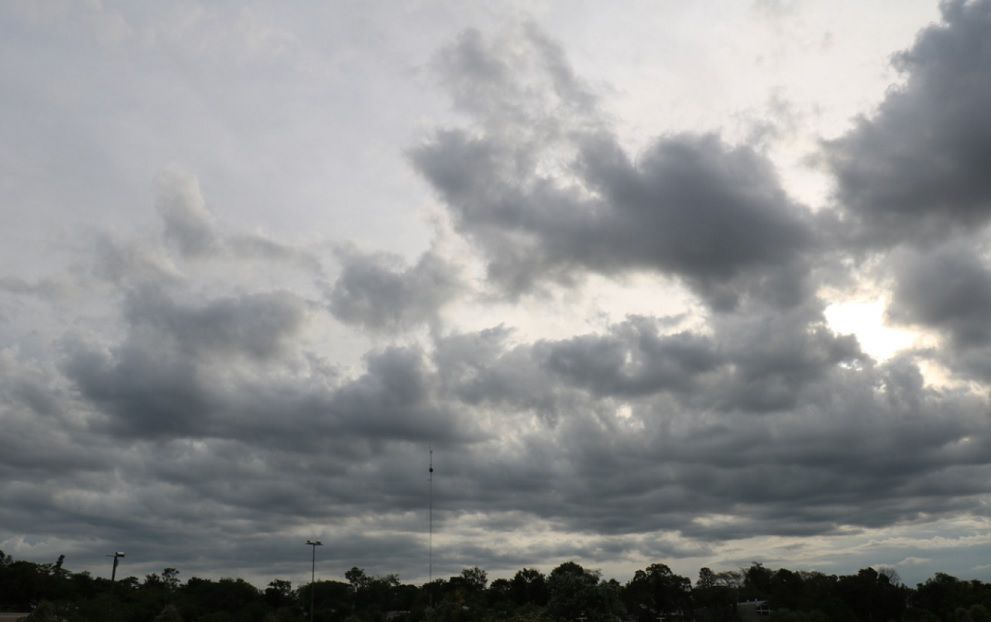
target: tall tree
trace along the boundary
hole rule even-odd
[[[688,578],[674,574],[666,564],[655,563],[642,570],[637,570],[632,580],[627,584],[625,593],[627,608],[641,620],[656,620],[658,616],[678,612],[689,615],[692,608],[690,598],[691,584]]]

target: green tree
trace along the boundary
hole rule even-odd
[[[551,571],[547,579],[548,601],[546,610],[551,620],[570,621],[583,617],[592,622],[615,619],[622,611],[619,586],[615,582],[600,583],[599,572],[586,570],[576,562],[565,562]]]
[[[660,615],[679,612],[689,616],[692,608],[690,598],[691,583],[688,578],[674,574],[666,564],[655,563],[642,570],[637,570],[632,580],[627,584],[625,592],[627,609],[643,621],[654,620]]]
[[[180,583],[178,578],[179,572],[176,568],[168,567],[162,570],[162,581],[166,588],[174,592],[179,587]]]
[[[367,586],[370,581],[370,579],[362,568],[352,567],[351,569],[345,572],[345,578],[352,587],[355,592]]]
[[[843,603],[853,614],[857,620],[868,621],[901,619],[905,608],[905,598],[904,589],[900,586],[892,585],[888,576],[877,572],[872,568],[866,568],[853,575],[840,577],[837,582],[836,591]]]
[[[695,588],[704,589],[708,589],[716,586],[716,576],[710,568],[706,567],[701,567],[699,573],[699,577]]]
[[[275,579],[269,583],[264,593],[264,597],[266,602],[271,608],[276,609],[288,606],[292,603],[292,585],[290,581],[286,580]]]
[[[735,573],[715,573],[707,567],[702,567],[699,573],[699,578],[691,595],[693,603],[694,614],[697,620],[708,622],[716,622],[733,621],[737,620],[736,607],[736,594],[739,581]]]
[[[545,576],[538,569],[524,568],[517,572],[511,581],[510,594],[513,600],[519,605],[529,604],[543,607],[547,601],[547,588]]]
[[[461,571],[461,577],[469,590],[480,592],[484,590],[488,582],[486,572],[476,566],[471,568],[466,568]]]
[[[772,574],[768,590],[768,599],[772,609],[782,609],[797,610],[803,608],[804,594],[804,580],[800,574],[786,569],[780,569]]]
[[[741,597],[747,600],[760,599],[766,599],[770,598],[772,573],[759,562],[753,562],[751,566],[743,571],[743,581]]]

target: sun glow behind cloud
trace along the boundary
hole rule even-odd
[[[877,361],[883,362],[902,351],[919,346],[925,339],[923,335],[911,330],[889,325],[885,320],[887,301],[884,297],[875,299],[854,299],[835,302],[826,307],[824,313],[831,328],[839,334],[854,334],[864,351]]]

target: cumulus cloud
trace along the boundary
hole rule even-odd
[[[345,322],[378,331],[396,330],[435,320],[441,307],[455,296],[460,288],[460,281],[455,267],[433,252],[424,253],[413,266],[404,266],[400,258],[383,253],[368,254],[346,251],[340,254],[341,273],[328,294],[330,309],[337,318]]]
[[[904,73],[904,84],[892,90],[874,114],[859,119],[852,131],[825,145],[827,160],[837,182],[836,198],[845,218],[844,227],[854,243],[870,247],[887,246],[904,241],[920,243],[954,230],[983,225],[991,218],[991,180],[986,173],[991,161],[991,121],[985,111],[991,106],[991,45],[991,2],[956,0],[941,3],[943,22],[922,30],[911,48],[895,57],[895,66]]]
[[[910,48],[894,56],[894,64],[904,75],[904,83],[892,89],[874,114],[860,118],[849,132],[824,144],[828,166],[836,178],[837,230],[841,242],[854,251],[871,250],[879,258],[881,281],[892,285],[892,298],[887,317],[892,321],[928,329],[944,339],[939,349],[929,354],[944,367],[971,379],[986,381],[991,375],[989,336],[983,321],[991,308],[985,238],[991,210],[991,189],[986,172],[991,159],[991,126],[985,111],[991,104],[991,46],[991,1],[958,1],[941,3],[942,21],[921,31]]]
[[[597,111],[593,96],[577,81],[558,50],[527,29],[511,44],[486,40],[471,32],[440,57],[454,102],[467,113],[471,123],[467,128],[445,128],[410,153],[414,164],[440,195],[460,232],[479,244],[488,260],[489,277],[513,296],[547,281],[573,282],[589,272],[611,275],[640,270],[676,275],[718,310],[732,308],[742,294],[758,294],[788,307],[806,298],[806,254],[815,243],[809,212],[786,196],[769,161],[749,146],[731,146],[711,134],[680,134],[660,137],[635,160],[620,146]],[[500,45],[530,51],[517,73],[515,57],[505,58]]]
[[[167,241],[172,244],[182,253],[188,255],[197,255],[204,254],[214,249],[217,243],[212,214],[207,209],[196,177],[176,171],[171,171],[164,174],[159,183],[160,189],[156,207],[164,225],[164,234]]]
[[[32,522],[8,508],[2,511],[8,529],[48,533],[98,522],[90,537],[122,542],[151,558],[196,568],[202,563],[191,551],[141,543],[183,533],[190,546],[243,537],[258,544],[248,553],[223,552],[221,558],[265,573],[283,567],[289,531],[260,538],[276,524],[295,531],[311,529],[314,519],[340,525],[326,540],[341,543],[332,563],[416,573],[421,543],[425,447],[437,448],[437,527],[447,540],[445,563],[510,569],[539,560],[575,557],[604,562],[635,555],[708,556],[725,539],[825,535],[977,510],[986,491],[986,400],[964,393],[927,389],[915,364],[906,358],[878,367],[862,356],[852,338],[835,335],[822,324],[815,305],[790,307],[751,302],[717,315],[706,331],[678,330],[669,318],[633,317],[597,332],[519,344],[507,328],[434,335],[428,346],[394,346],[370,353],[357,374],[329,374],[305,355],[315,347],[303,330],[316,310],[288,292],[270,291],[189,298],[191,284],[165,282],[158,289],[128,288],[118,308],[127,331],[118,341],[66,340],[61,370],[31,370],[8,358],[2,416],[31,447],[47,427],[40,418],[82,411],[65,433],[80,448],[46,462],[53,488],[72,486],[81,494],[33,494],[24,486],[26,452],[4,452],[0,465],[17,476],[4,482],[4,496],[31,510]],[[517,535],[497,550],[476,544],[481,529]],[[94,483],[115,473],[116,483],[109,492]],[[104,520],[108,508],[129,520],[119,523]]]
[[[769,332],[749,332],[758,320],[745,317],[721,327],[714,335],[658,334],[658,324],[642,317],[614,326],[608,332],[522,346],[499,345],[508,335],[503,331],[451,336],[437,345],[437,359],[450,397],[483,411],[492,409],[515,421],[541,421],[539,433],[527,434],[528,425],[513,424],[512,443],[495,446],[457,493],[458,502],[482,511],[491,501],[567,525],[580,532],[630,534],[664,528],[705,542],[763,534],[798,535],[831,534],[850,526],[875,527],[910,520],[948,504],[947,512],[974,511],[985,489],[976,482],[988,467],[978,457],[990,440],[982,431],[986,400],[963,393],[941,393],[925,387],[916,365],[905,358],[878,367],[863,359],[853,339],[835,336],[823,327],[809,332],[805,321],[796,321],[791,332],[781,317],[774,323],[763,317]],[[467,456],[459,469],[479,459]],[[729,514],[733,520],[705,519]]]
[[[537,349],[542,365],[575,386],[583,387],[601,395],[632,396],[655,393],[664,389],[683,393],[693,389],[698,377],[717,368],[723,362],[711,339],[687,331],[667,336],[658,333],[658,322],[650,318],[633,318],[614,328],[606,335],[582,335],[557,343],[542,342]]]
[[[250,442],[288,442],[295,435],[316,432],[333,435],[339,442],[377,439],[440,443],[472,436],[470,423],[461,423],[435,393],[435,375],[415,348],[393,348],[367,356],[367,372],[349,381],[318,376],[326,372],[312,364],[290,341],[300,338],[307,314],[305,303],[285,291],[216,299],[204,304],[180,303],[160,291],[139,291],[126,297],[123,316],[129,328],[122,343],[102,347],[75,339],[66,341],[63,369],[84,397],[109,418],[98,425],[108,432],[130,438],[224,438]]]
[[[991,330],[987,320],[991,315],[991,268],[986,260],[968,246],[953,244],[924,252],[908,252],[898,255],[894,262],[894,297],[888,313],[896,321],[919,324],[941,330],[949,336],[952,345],[959,348],[987,345],[991,338]]]
[[[893,296],[887,312],[889,320],[934,331],[942,339],[939,347],[927,354],[946,368],[971,379],[987,382],[991,379],[991,332],[986,324],[991,311],[991,267],[981,245],[972,239],[957,238],[938,247],[921,250],[906,250],[895,253],[888,260],[893,287]]]

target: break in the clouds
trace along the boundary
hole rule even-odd
[[[63,130],[21,152],[0,140],[0,160],[18,163],[1,183],[6,259],[0,281],[0,549],[39,562],[65,552],[72,567],[100,571],[105,552],[124,549],[133,573],[173,566],[191,574],[299,578],[305,538],[322,538],[323,572],[337,574],[354,565],[416,581],[426,577],[426,451],[435,450],[434,562],[442,573],[478,564],[496,574],[573,559],[621,579],[657,560],[693,576],[700,565],[726,570],[751,561],[844,572],[866,565],[894,565],[909,580],[940,570],[986,577],[972,555],[988,549],[990,336],[983,320],[991,309],[985,186],[991,2],[947,2],[878,54],[878,76],[892,54],[899,83],[874,80],[876,109],[855,108],[863,93],[845,95],[859,114],[830,135],[796,125],[786,134],[733,127],[700,96],[697,117],[662,109],[654,117],[620,118],[637,96],[623,71],[663,76],[707,69],[679,52],[651,62],[655,41],[618,36],[611,22],[556,21],[545,11],[523,21],[430,3],[405,15],[334,13],[356,32],[331,43],[311,26],[328,16],[297,5],[259,6],[228,21],[223,9],[95,7],[61,44],[77,9],[6,7],[4,51],[33,50],[39,67],[74,61],[144,78],[101,85],[118,99],[105,99],[78,81],[52,90],[4,59],[0,66],[17,88],[3,105],[30,126],[35,108]],[[823,63],[821,37],[805,4],[760,3],[741,12],[726,8],[746,51],[725,62],[754,82],[795,53]],[[886,321],[919,333],[919,344],[885,359],[829,323],[829,308],[865,293],[887,302]],[[37,154],[62,148],[106,152],[89,188]],[[801,132],[813,151],[799,157],[834,188],[813,201],[782,156]],[[842,99],[842,84],[805,102],[781,103],[785,87],[753,96],[780,109],[808,110]],[[678,41],[707,50],[722,37],[704,21]],[[105,198],[134,183],[143,190],[125,209],[106,209]],[[629,48],[602,47],[616,74],[588,58],[603,40],[625,41]],[[649,18],[693,20],[691,9],[667,7]],[[833,15],[830,37],[856,37],[852,25]],[[342,142],[320,132],[346,112],[354,131],[337,124]],[[111,112],[86,115],[76,101],[103,101]],[[863,59],[844,53],[824,58],[854,70]],[[155,163],[139,181],[133,175],[139,158]],[[87,209],[116,217],[81,223]],[[201,40],[206,24],[224,36]],[[296,69],[276,78],[271,63]],[[38,223],[31,209],[60,219]],[[155,53],[184,61],[164,67]],[[766,27],[779,46],[764,46]]]

